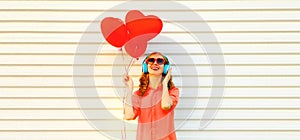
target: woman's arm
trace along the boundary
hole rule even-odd
[[[173,103],[173,102],[169,94],[168,87],[168,83],[163,83],[163,91],[162,95],[161,108],[164,110],[168,110],[172,107]]]
[[[162,83],[163,87],[162,99],[161,104],[161,108],[164,110],[168,110],[172,107],[173,103],[172,99],[169,94],[168,85],[168,83],[171,77],[171,73],[172,69],[170,68]]]
[[[131,104],[132,104],[132,98],[133,86],[133,82],[131,77],[127,75],[128,76],[124,76],[124,82],[126,86],[126,95],[125,99],[124,112],[124,119],[129,120],[133,120],[133,119],[135,115],[133,108]]]

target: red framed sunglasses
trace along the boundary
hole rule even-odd
[[[165,64],[165,59],[161,58],[149,58],[146,60],[146,64],[152,64],[156,62],[154,61],[158,62],[156,63],[160,65]]]

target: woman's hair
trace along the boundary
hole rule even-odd
[[[149,74],[142,73],[142,74],[139,80],[140,81],[139,90],[139,95],[142,96],[144,95],[148,88],[149,82]],[[170,89],[176,86],[174,84],[172,81],[172,76],[171,74],[170,79],[168,82],[168,89]],[[159,52],[154,52],[149,55],[147,56],[150,56],[154,54],[158,54],[162,56],[163,56],[166,61],[166,64],[170,63],[169,62],[163,54]],[[165,77],[165,75],[162,76]]]

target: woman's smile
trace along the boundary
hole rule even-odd
[[[154,65],[150,66],[151,69],[155,71],[157,71],[161,68],[160,67],[159,65]]]

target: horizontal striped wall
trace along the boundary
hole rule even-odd
[[[210,1],[202,0],[176,1],[186,6],[202,17],[204,21],[190,18],[188,10],[171,7],[163,9],[158,8],[144,9],[134,8],[141,10],[145,13],[164,16],[171,13],[178,16],[173,20],[163,19],[164,25],[161,35],[167,36],[177,42],[157,38],[153,39],[149,44],[147,52],[154,51],[162,51],[172,59],[177,59],[176,64],[172,65],[175,84],[181,89],[188,89],[186,93],[180,93],[180,103],[176,109],[175,120],[176,126],[184,122],[177,130],[178,139],[186,139],[197,140],[201,139],[220,140],[262,140],[269,139],[280,140],[285,139],[296,140],[300,138],[300,49],[300,1],[256,1],[214,0]],[[18,140],[22,139],[39,140],[44,139],[51,140],[64,139],[81,140],[108,139],[104,133],[111,133],[120,139],[122,126],[118,123],[122,118],[122,104],[116,91],[122,90],[122,86],[115,86],[112,81],[123,75],[124,62],[115,62],[116,58],[121,56],[121,52],[104,41],[80,40],[83,34],[102,37],[98,29],[89,29],[88,26],[98,26],[99,22],[96,18],[107,10],[123,16],[127,11],[127,7],[114,10],[109,9],[124,2],[115,0],[111,1],[95,0],[85,1],[81,0],[45,1],[1,1],[0,8],[0,131],[0,139]],[[75,97],[73,80],[74,76],[83,79],[94,78],[98,97]],[[199,123],[209,100],[221,100],[223,101],[216,115],[210,124],[204,129],[199,129]],[[214,52],[207,54],[198,44],[191,34],[205,36],[212,33],[217,37],[218,42],[206,41],[201,43],[208,46],[218,44],[223,52]],[[82,112],[82,110],[103,112],[101,116],[89,119],[107,127],[101,131],[94,128]],[[96,56],[95,65],[74,64],[75,55],[84,56]],[[133,78],[136,86],[141,72],[141,59],[133,64],[130,74]],[[184,23],[194,27],[204,22],[212,29],[187,31],[176,25]],[[79,43],[86,46],[103,45],[101,52],[88,51],[75,53]],[[89,101],[101,100],[104,106],[92,106],[82,109],[78,104],[78,99]],[[73,66],[83,69],[93,66],[94,70],[94,75],[73,75]],[[225,64],[210,64],[207,55],[224,57]],[[226,84],[220,87],[212,84],[211,79],[215,77],[226,77]],[[211,88],[225,88],[225,95],[211,97]],[[127,139],[135,139],[135,128],[128,124],[127,133]],[[217,68],[226,67],[226,74],[220,73],[212,73],[211,67]],[[188,70],[194,68],[196,72],[179,73],[178,66]],[[108,109],[116,117],[111,119],[106,113]],[[194,110],[188,119],[183,115]],[[79,88],[90,88],[90,84],[84,84]],[[196,90],[200,91],[196,98],[192,92]],[[191,58],[190,62],[184,61],[187,55]],[[197,101],[196,107],[191,103],[192,99]],[[198,79],[197,85],[190,79]],[[125,122],[136,125],[136,121]],[[113,73],[112,69],[121,70]],[[167,1],[161,1],[162,6]],[[211,118],[202,118],[203,121]]]

